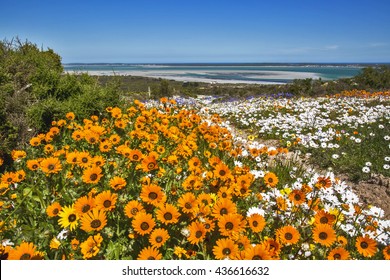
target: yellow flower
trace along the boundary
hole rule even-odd
[[[72,231],[77,227],[79,218],[75,210],[74,205],[70,205],[72,206],[65,206],[63,207],[58,215],[61,218],[58,220],[58,224],[63,228],[65,228],[69,226],[70,230]]]
[[[50,248],[53,249],[57,249],[59,248],[61,244],[59,240],[55,237],[51,240],[50,244]]]
[[[292,189],[287,187],[285,188],[284,189],[280,191],[283,196],[285,194],[288,195],[292,192]]]
[[[182,258],[183,254],[185,256],[187,256],[187,251],[181,247],[179,246],[175,246],[174,249],[174,256],[175,254],[178,258]]]

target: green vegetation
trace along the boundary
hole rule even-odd
[[[81,118],[99,113],[107,107],[119,104],[120,98],[118,87],[113,81],[109,81],[103,86],[98,83],[98,79],[85,74],[79,75],[64,75],[60,56],[51,49],[46,50],[40,49],[34,44],[27,41],[23,42],[18,38],[10,41],[4,40],[0,42],[0,156],[7,162],[11,161],[8,155],[12,149],[22,145],[33,135],[46,130],[51,126],[51,122],[57,118],[63,117],[66,112],[72,111]]]

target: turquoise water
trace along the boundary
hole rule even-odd
[[[86,72],[99,75],[110,75],[114,74],[123,75],[143,76],[159,78],[164,78],[183,81],[228,82],[273,83],[287,83],[299,78],[311,78],[327,80],[332,80],[352,77],[360,73],[364,66],[356,64],[253,64],[64,64],[65,71]]]

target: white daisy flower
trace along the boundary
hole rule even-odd
[[[370,172],[370,168],[368,166],[364,166],[362,169],[363,172],[365,173],[369,173]]]

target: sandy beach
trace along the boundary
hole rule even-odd
[[[284,82],[280,82],[280,80],[288,80],[312,78],[317,79],[321,77],[317,73],[305,72],[281,71],[259,71],[241,70],[243,71],[229,70],[187,71],[173,70],[169,70],[165,71],[160,69],[155,71],[152,67],[144,71],[134,70],[118,70],[90,71],[86,70],[76,71],[65,71],[65,73],[87,73],[93,76],[105,76],[110,75],[131,76],[135,76],[173,80],[185,82],[193,82],[239,84],[284,84]],[[219,78],[220,76],[229,77],[240,76],[247,79],[239,79]]]

